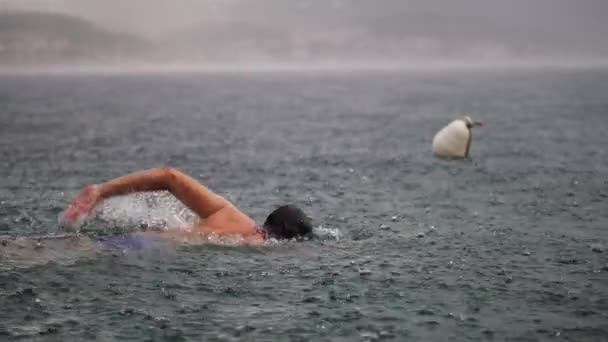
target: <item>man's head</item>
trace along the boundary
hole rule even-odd
[[[270,238],[281,239],[293,239],[310,238],[312,235],[312,225],[311,221],[302,210],[294,206],[289,205],[285,205],[276,209],[269,215],[264,223],[264,227]]]

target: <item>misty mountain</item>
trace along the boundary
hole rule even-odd
[[[22,64],[68,64],[72,62],[119,62],[134,58],[143,51],[150,48],[146,41],[133,35],[114,33],[101,28],[86,20],[67,15],[31,12],[15,12],[0,14],[0,63],[5,65]]]
[[[438,13],[417,13],[407,12],[377,15],[371,12],[341,17],[336,13],[307,17],[305,11],[291,20],[277,20],[265,22],[250,15],[240,21],[234,17],[229,20],[213,20],[166,35],[162,42],[178,56],[188,56],[192,59],[210,61],[252,61],[263,60],[301,62],[312,61],[369,60],[402,62],[406,61],[437,60],[497,61],[519,59],[540,59],[555,56],[566,58],[583,58],[598,55],[608,56],[608,42],[598,39],[599,44],[589,44],[588,40],[592,38],[585,32],[564,29],[560,31],[537,28],[532,30],[533,23],[527,26],[506,22],[484,22],[484,18],[473,20],[467,17],[449,16]]]
[[[161,58],[172,61],[199,62],[232,62],[262,58],[285,58],[291,48],[290,41],[290,32],[271,26],[246,22],[214,20],[201,23],[190,28],[167,34],[156,40]]]
[[[31,0],[28,8],[44,8],[53,14],[23,12],[24,2],[9,0],[13,13],[0,14],[0,64],[33,63],[135,63],[218,64],[272,62],[278,63],[353,62],[492,62],[553,59],[576,60],[608,59],[608,41],[604,38],[608,25],[604,15],[608,13],[608,2],[603,0],[523,0],[503,1],[481,0],[377,0],[185,0],[181,2],[146,0],[119,1]]]
[[[282,29],[310,32],[341,32],[342,36],[357,33],[352,42],[359,45],[358,52],[369,53],[377,49],[385,50],[387,54],[395,54],[399,56],[433,56],[436,52],[438,57],[472,57],[482,55],[490,57],[522,58],[556,56],[571,57],[608,56],[608,41],[604,38],[608,30],[608,0],[582,0],[574,2],[566,0],[532,0],[522,1],[462,0],[449,1],[439,0],[380,0],[376,1],[358,0],[304,0],[300,1],[266,0],[253,1],[237,0],[229,16],[234,20],[246,20],[253,23],[272,25]]]

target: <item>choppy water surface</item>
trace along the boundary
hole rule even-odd
[[[506,72],[360,73],[313,74],[284,73],[75,76],[1,76],[0,87],[0,235],[15,237],[58,232],[57,215],[80,187],[139,169],[171,165],[195,176],[236,203],[260,223],[276,205],[287,202],[301,205],[314,219],[320,239],[301,243],[282,243],[259,247],[238,247],[222,244],[159,246],[142,250],[100,249],[92,239],[47,240],[41,247],[31,240],[10,240],[8,246],[0,246],[0,339],[65,340],[294,340],[370,340],[544,340],[595,341],[608,340],[608,73],[604,71],[521,71]],[[169,222],[185,214],[163,195],[115,201],[86,227],[92,232]],[[471,161],[451,162],[431,158],[430,143],[434,132],[464,112],[486,124],[474,132]],[[129,221],[132,214],[134,223],[110,224],[103,216]]]

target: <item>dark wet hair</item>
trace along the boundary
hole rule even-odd
[[[274,210],[267,218],[263,225],[269,238],[282,239],[306,239],[312,237],[312,223],[310,219],[302,210],[295,206],[289,205],[284,205]]]

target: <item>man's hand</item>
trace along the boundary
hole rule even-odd
[[[66,229],[77,231],[81,224],[91,211],[98,203],[100,199],[100,191],[98,185],[92,185],[84,188],[78,194],[69,204],[66,208],[60,215],[59,219],[60,221]]]

